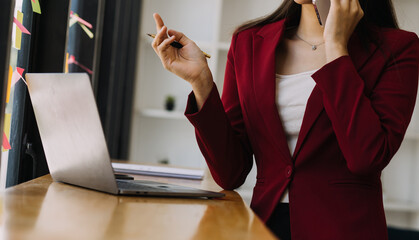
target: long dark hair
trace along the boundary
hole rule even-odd
[[[393,5],[391,0],[359,0],[361,6],[364,12],[364,16],[358,25],[357,32],[358,30],[363,37],[369,38],[366,26],[370,24],[380,27],[393,28],[399,28],[396,17]],[[299,24],[301,13],[301,6],[293,1],[295,0],[284,0],[280,6],[272,13],[268,15],[245,23],[236,29],[235,33],[254,27],[261,26],[287,18],[288,23],[286,27],[293,27]]]

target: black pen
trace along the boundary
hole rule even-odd
[[[170,45],[174,47],[179,49],[183,47],[183,45],[176,41],[175,41],[170,44]],[[206,58],[211,58],[211,56],[205,52],[203,51],[202,51]],[[155,38],[156,35],[154,34],[146,34],[149,36],[153,38]]]

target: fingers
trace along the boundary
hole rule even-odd
[[[164,25],[164,23],[160,15],[156,13],[155,14],[154,12],[153,17],[155,21],[156,27],[156,32],[159,32]]]
[[[171,30],[168,30],[169,37],[170,36],[175,36],[176,41],[183,45],[187,45],[187,44],[192,42],[192,40],[191,40],[184,35],[183,33],[175,31],[176,30],[169,29]]]
[[[155,21],[157,33],[152,43],[152,46],[156,53],[159,54],[158,48],[162,43],[164,40],[168,38],[167,33],[167,27],[165,26],[163,21],[159,14],[155,13],[154,12],[153,17]]]
[[[331,0],[331,6],[332,6],[344,9],[352,9],[360,7],[359,0]]]
[[[153,16],[154,20],[155,20],[157,35],[156,34],[155,44],[159,45],[167,38],[167,34],[169,34],[169,36],[173,36],[174,34],[176,41],[177,41],[183,45],[185,45],[191,42],[193,42],[182,33],[172,30],[167,31],[167,30],[161,17],[158,13],[154,13]]]
[[[167,37],[168,39],[167,32],[167,28],[168,27],[164,26],[159,30],[161,31],[158,31],[153,42],[153,45],[157,45],[157,46],[161,44]]]
[[[157,45],[157,50],[160,55],[163,53],[165,53],[170,46],[171,43],[175,41],[175,37],[173,36],[171,37],[170,37],[166,39],[158,46]]]
[[[354,8],[357,9],[357,12],[359,20],[362,19],[363,15],[364,17],[364,12],[359,2],[359,0],[354,0],[356,1],[353,1]]]
[[[336,11],[340,12],[340,14],[337,14],[341,16],[342,13],[347,13],[354,17],[358,20],[362,18],[364,14],[364,13],[359,2],[359,0],[331,0],[331,9],[333,9]]]
[[[167,34],[167,27],[165,26],[163,26],[157,34],[155,38],[152,43],[152,46],[156,53],[161,56],[162,53],[167,50],[171,43],[175,41],[176,37],[174,36],[168,37]]]
[[[158,46],[167,38],[167,34],[166,33],[167,29],[164,25],[157,33],[152,43],[152,46],[154,50],[158,53],[157,50]]]
[[[169,63],[173,61],[176,57],[175,58],[176,54],[173,54],[174,48],[169,45],[174,41],[175,41],[175,37],[173,36],[171,37],[166,39],[157,47],[157,51],[160,57],[162,63],[165,69],[171,70],[170,69]]]

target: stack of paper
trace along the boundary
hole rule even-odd
[[[121,173],[134,174],[154,176],[164,177],[168,177],[181,178],[199,180],[203,179],[204,174],[204,170],[197,170],[177,168],[168,167],[154,166],[142,165],[138,164],[116,163],[112,163],[115,172]]]

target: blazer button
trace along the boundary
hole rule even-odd
[[[285,173],[286,177],[289,178],[292,176],[293,170],[292,166],[287,166],[285,170],[286,170]]]

